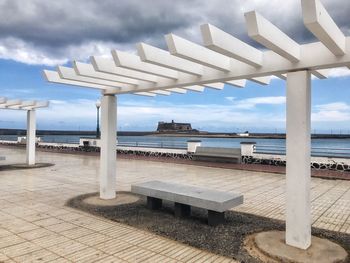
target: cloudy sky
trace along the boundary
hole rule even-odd
[[[98,91],[45,83],[41,71],[69,63],[74,59],[87,62],[91,55],[101,55],[110,56],[110,50],[114,49],[135,52],[135,43],[144,42],[166,49],[164,35],[171,32],[201,44],[199,26],[204,23],[210,23],[257,47],[262,48],[247,36],[244,20],[244,13],[255,9],[280,28],[300,44],[315,41],[314,37],[303,26],[299,0],[210,0],[206,1],[198,0],[64,0],[56,1],[34,0],[0,0],[0,96],[11,98],[36,99],[48,99],[52,101],[51,108],[38,112],[38,129],[71,129],[92,130],[95,126],[95,102],[100,96]],[[122,130],[155,130],[158,120],[191,122],[195,128],[213,131],[238,131],[242,130],[263,131],[285,131],[285,82],[275,78],[269,86],[262,86],[251,82],[243,89],[227,87],[222,91],[207,90],[203,93],[190,92],[185,95],[158,96],[154,98],[146,98],[130,95],[118,96],[118,128]],[[333,70],[328,80],[313,80],[312,113],[313,129],[317,131],[338,131],[347,132],[350,128],[350,71],[342,68]],[[321,0],[345,35],[350,36],[350,0]],[[0,114],[0,128],[25,128],[25,112],[2,110]]]

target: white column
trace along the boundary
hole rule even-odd
[[[100,199],[112,199],[116,197],[116,129],[116,97],[113,95],[103,95],[101,101],[101,136],[100,171]]]
[[[32,110],[28,110],[27,113],[27,125],[26,144],[26,161],[27,165],[34,165],[35,163],[35,153],[36,133],[36,113],[34,109]]]
[[[287,161],[286,168],[286,244],[302,249],[307,249],[311,244],[311,213],[310,190],[311,172],[310,163],[311,133],[310,135],[311,117],[311,77],[310,72],[306,71],[287,73],[287,127],[286,145],[287,149],[286,157]]]

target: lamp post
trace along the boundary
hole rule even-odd
[[[99,100],[97,101],[96,101],[97,117],[97,121],[96,134],[96,138],[99,139],[100,139],[100,134],[99,119],[99,110],[101,106],[101,102]]]

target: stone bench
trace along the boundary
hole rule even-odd
[[[197,147],[193,157],[194,160],[205,161],[228,162],[233,163],[241,163],[241,149],[239,148],[232,148],[212,147]]]
[[[180,217],[186,217],[191,215],[191,206],[208,210],[208,224],[212,226],[216,226],[224,221],[225,211],[238,205],[243,204],[243,195],[236,193],[231,193],[186,185],[157,181],[151,181],[143,183],[131,185],[131,192],[142,195],[147,196],[147,206],[151,209],[159,209],[162,205],[162,200],[170,201],[175,203],[175,216]]]

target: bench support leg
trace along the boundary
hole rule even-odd
[[[178,217],[189,217],[191,214],[191,206],[179,203],[175,203],[175,207],[174,208],[175,212],[175,216]]]
[[[152,197],[147,197],[147,206],[148,208],[153,210],[160,209],[162,206],[162,199],[160,199]]]
[[[225,212],[218,212],[210,210],[208,210],[208,225],[212,226],[216,226],[220,224],[224,223],[225,216]]]

